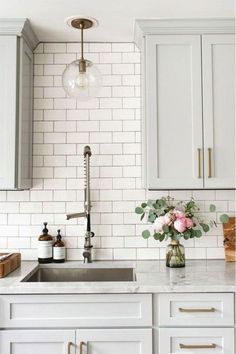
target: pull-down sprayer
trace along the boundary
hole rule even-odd
[[[90,158],[92,154],[89,146],[85,146],[84,149],[84,172],[85,176],[84,191],[84,211],[79,213],[68,214],[66,219],[85,217],[86,219],[86,224],[85,239],[83,256],[84,258],[84,262],[91,263],[92,261],[92,250],[93,246],[91,244],[91,239],[94,235],[94,234],[91,230],[91,223],[90,212],[91,208],[90,195]]]

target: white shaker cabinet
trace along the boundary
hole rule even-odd
[[[33,74],[33,55],[32,51],[37,42],[27,20],[4,20],[0,19],[0,80],[1,84],[0,89],[0,189],[27,189],[31,187],[32,153],[32,136]]]
[[[75,330],[9,330],[4,331],[0,331],[0,353],[3,354],[75,354]]]
[[[78,354],[83,354],[87,353],[92,354],[147,354],[152,354],[152,330],[150,329],[93,329],[85,330],[76,330],[76,336],[77,346],[81,349]]]
[[[230,189],[235,188],[235,109],[234,105],[235,85],[234,34],[235,30],[233,20],[216,19],[205,20],[140,20],[136,22],[136,42],[141,49],[142,65],[143,127],[142,131],[143,177],[144,186],[150,189]]]
[[[153,190],[157,187],[165,189],[172,187],[179,188],[202,188],[202,170],[199,171],[199,163],[201,162],[202,142],[201,77],[201,40],[199,36],[193,35],[155,35],[153,36],[147,36],[146,43],[146,83],[147,81],[145,103],[146,107],[147,161],[147,173],[148,187]]]
[[[202,66],[203,88],[204,146],[204,158],[205,188],[226,188],[233,187],[235,182],[235,87],[235,39],[234,35],[226,34],[219,34],[215,35],[202,35]]]

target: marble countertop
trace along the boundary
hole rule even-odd
[[[98,261],[88,265],[84,265],[78,261],[72,261],[61,264],[50,264],[45,266],[54,268],[63,267],[75,268],[80,267],[135,267],[136,281],[132,282],[51,282],[32,283],[21,282],[29,273],[34,271],[38,266],[37,262],[27,261],[23,261],[21,267],[7,276],[6,278],[0,279],[0,294],[51,294],[102,293],[148,293],[183,292],[236,292],[236,263],[227,263],[223,260],[190,260],[186,262],[186,268],[172,269],[166,267],[164,261]]]

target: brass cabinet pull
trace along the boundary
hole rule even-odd
[[[179,312],[185,312],[189,313],[194,312],[194,313],[205,312],[215,312],[215,308],[211,307],[213,308],[179,308]]]
[[[198,178],[201,178],[202,177],[201,164],[201,148],[196,149],[198,150]]]
[[[212,178],[212,148],[208,148],[208,178]]]
[[[67,354],[70,354],[71,353],[70,349],[71,349],[72,342],[68,342],[67,347]]]
[[[209,345],[188,345],[182,344],[180,343],[179,345],[180,349],[212,349],[216,348],[216,344],[214,343],[213,343]]]
[[[80,354],[83,354],[83,345],[85,345],[85,342],[81,341],[80,344],[79,348],[80,350]]]

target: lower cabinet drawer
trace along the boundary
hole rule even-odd
[[[163,328],[159,330],[159,354],[175,354],[179,353],[190,354],[235,354],[234,345],[234,328],[209,328],[205,329],[201,328],[167,328]]]
[[[164,327],[202,327],[213,327],[234,326],[234,293],[179,293],[177,294],[173,293],[171,294],[160,294],[159,299],[159,326]]]
[[[152,326],[152,294],[109,294],[99,295],[101,294],[91,295],[87,295],[4,295],[0,296],[0,327],[5,328],[21,327],[30,328],[38,328],[79,327],[135,327]]]

